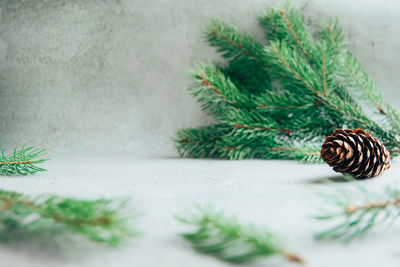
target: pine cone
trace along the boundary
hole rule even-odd
[[[348,130],[336,129],[333,134],[327,137],[326,138],[321,150],[321,156],[323,160],[337,172],[348,173],[358,179],[369,178],[377,175],[390,168],[390,155],[388,151],[382,143],[378,139],[371,137],[371,135],[360,129]]]

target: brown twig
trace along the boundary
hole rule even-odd
[[[78,225],[108,225],[112,223],[112,218],[104,216],[102,216],[97,218],[89,219],[69,219],[59,214],[51,214],[48,216],[57,221],[67,223]],[[32,202],[31,201],[12,199],[3,199],[3,203],[1,207],[0,206],[0,210],[5,210],[9,209],[15,204],[24,205],[35,210],[39,213],[41,213],[41,209]]]
[[[233,149],[237,148],[237,146],[225,146],[224,149],[230,151]]]
[[[302,50],[305,56],[309,59],[310,57],[305,49],[302,45],[295,32],[290,22],[286,16],[286,11],[281,9],[280,14],[284,20],[287,26],[293,37],[298,45]]]
[[[311,87],[294,69],[290,66],[280,54],[278,50],[276,49],[274,49],[275,54],[276,54],[281,61],[289,70],[291,72],[302,82],[305,86],[315,94],[318,96],[321,93]]]
[[[292,109],[306,107],[306,105],[296,106],[280,106],[270,105],[258,104],[258,107],[263,108],[269,108],[284,109]]]
[[[298,148],[290,147],[272,147],[274,148],[269,148],[268,151],[279,151],[294,150],[298,150]]]
[[[60,222],[67,223],[75,225],[92,225],[96,226],[101,225],[108,225],[112,223],[113,222],[112,218],[104,216],[96,218],[90,219],[69,219],[59,214],[50,214],[50,217],[55,220]]]
[[[382,208],[393,205],[400,205],[400,199],[396,199],[394,200],[390,200],[382,202],[370,203],[363,205],[358,206],[354,205],[350,205],[346,207],[345,212],[348,214],[352,214],[359,210],[367,210],[371,209]]]
[[[196,75],[196,77],[202,80],[201,85],[202,86],[206,85],[212,89],[212,91],[214,91],[217,95],[221,95],[221,92],[214,87],[205,77],[205,73],[203,72],[200,74]]]
[[[29,160],[27,161],[22,161],[6,162],[0,162],[0,165],[4,165],[19,164],[27,164],[32,162]]]
[[[217,94],[218,95],[222,96],[222,93],[213,86],[210,81],[208,81],[206,77],[204,72],[203,72],[200,74],[196,75],[196,77],[202,80],[202,81],[200,85],[203,86],[207,85],[207,86],[211,88],[211,90]],[[237,101],[233,100],[231,101],[225,98],[224,101],[232,106],[233,106],[240,109],[241,107],[234,103]]]
[[[184,139],[177,141],[180,143],[198,143],[196,141],[187,139],[188,138],[184,138]]]
[[[276,25],[273,20],[272,21],[268,15],[264,15],[264,18],[270,20],[268,21],[272,22],[273,26],[275,30],[275,32],[279,32],[279,29]]]
[[[306,153],[306,155],[318,155],[321,153],[319,152],[310,152]]]
[[[255,129],[259,130],[272,131],[277,131],[282,132],[288,135],[290,135],[292,131],[289,129],[273,128],[263,127],[255,126],[251,126],[240,124],[234,124],[233,127],[238,128]]]
[[[247,50],[242,47],[244,46],[240,43],[238,44],[229,39],[222,35],[220,33],[218,29],[216,29],[211,33],[215,36],[213,37],[217,37],[229,44],[242,53],[260,62],[266,66],[269,67],[269,65],[263,61],[263,60]]]
[[[305,263],[304,259],[299,256],[295,254],[289,253],[284,253],[284,257],[285,257],[287,261],[297,263],[302,265],[306,264]]]

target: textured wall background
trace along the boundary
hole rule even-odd
[[[177,128],[206,124],[208,119],[202,115],[199,107],[185,90],[190,81],[186,74],[196,61],[215,59],[217,54],[202,41],[202,28],[212,18],[219,18],[251,32],[261,39],[262,35],[261,29],[257,26],[256,15],[268,5],[273,5],[284,1],[253,0],[249,1],[233,0],[212,1],[192,0],[139,0],[34,0],[2,0],[0,4],[0,143],[7,147],[23,143],[46,147],[51,151],[69,153],[73,151],[87,152],[118,151],[141,155],[173,153],[171,138]],[[328,17],[339,18],[349,44],[375,80],[390,102],[399,105],[400,95],[399,91],[400,39],[399,35],[400,13],[398,1],[299,0],[292,3],[304,10],[309,24],[326,21]]]

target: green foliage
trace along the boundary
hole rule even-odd
[[[333,227],[316,235],[316,239],[341,239],[348,242],[356,238],[363,237],[376,226],[381,226],[385,224],[389,225],[397,219],[400,211],[400,189],[388,186],[383,192],[378,193],[371,191],[360,185],[347,189],[343,187],[336,187],[335,193],[327,194],[320,194],[324,201],[324,205],[318,215],[312,217],[318,220],[331,221],[335,224]]]
[[[293,159],[309,162],[318,161],[320,146],[326,136],[338,128],[362,128],[381,140],[394,156],[399,151],[400,143],[397,139],[400,134],[399,113],[383,100],[379,91],[370,78],[347,49],[344,43],[341,30],[336,22],[321,26],[315,34],[308,30],[301,15],[294,9],[277,10],[270,8],[258,18],[268,42],[261,43],[254,38],[223,22],[213,21],[206,29],[205,37],[209,44],[222,54],[227,62],[210,65],[199,65],[192,77],[196,80],[189,90],[202,106],[203,111],[215,119],[217,124],[196,129],[185,129],[178,131],[176,141],[178,151],[182,156],[197,157],[216,157],[232,159],[254,158]],[[360,107],[364,107],[377,109],[375,116],[370,116]]]
[[[31,147],[27,148],[23,147],[20,149],[15,148],[13,152],[9,154],[5,154],[5,150],[1,150],[0,163],[0,175],[10,175],[17,174],[22,175],[33,174],[37,172],[42,172],[46,170],[35,165],[42,163],[48,159],[42,159],[43,153],[44,155],[45,150],[35,149]]]
[[[240,224],[236,218],[232,216],[227,216],[222,212],[218,212],[210,207],[204,207],[196,206],[196,211],[177,218],[184,223],[196,227],[195,232],[181,234],[181,236],[191,243],[194,249],[201,253],[212,255],[223,261],[238,264],[246,263],[260,257],[266,257],[274,255],[282,255],[289,261],[303,263],[302,259],[295,255],[291,254],[285,252],[282,240],[277,236],[267,230],[255,227],[251,225],[247,226]]]
[[[217,51],[221,53],[223,57],[228,59],[229,63],[225,66],[217,64],[216,68],[223,73],[231,78],[230,80],[237,85],[239,85],[243,91],[250,90],[250,92],[264,91],[265,86],[270,86],[271,79],[266,68],[267,66],[264,59],[263,46],[262,44],[252,37],[245,33],[241,33],[235,28],[225,23],[217,21],[213,21],[206,29],[205,37],[210,45],[217,48]],[[257,72],[253,71],[257,68]]]
[[[0,240],[6,241],[14,236],[21,238],[25,238],[37,234],[43,235],[48,234],[51,236],[65,232],[73,232],[82,235],[95,242],[105,243],[114,246],[119,245],[124,237],[135,234],[134,232],[127,228],[123,212],[126,205],[126,201],[101,199],[91,201],[87,200],[79,200],[54,196],[29,197],[15,192],[0,190]]]

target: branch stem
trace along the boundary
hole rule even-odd
[[[286,24],[294,39],[298,45],[302,50],[307,59],[311,58],[310,57],[305,49],[301,43],[294,30],[291,24],[286,15],[286,11],[285,10],[281,10],[280,13],[281,16],[284,20]]]
[[[253,129],[258,130],[273,131],[277,131],[282,132],[288,135],[290,135],[292,131],[289,129],[276,128],[272,128],[256,126],[251,126],[240,124],[235,124],[232,126],[236,128],[240,128]]]
[[[5,165],[20,164],[27,164],[32,162],[29,160],[27,161],[21,161],[5,162],[0,162],[0,165]]]
[[[316,95],[320,95],[320,92],[319,92],[311,87],[300,75],[300,74],[295,71],[285,60],[280,54],[278,50],[276,49],[274,49],[275,54],[277,55],[280,60],[288,69],[291,73],[295,75],[297,79],[301,81],[306,87]]]
[[[350,205],[345,208],[345,212],[348,214],[352,214],[360,210],[366,210],[383,208],[394,205],[400,205],[400,199],[393,199],[395,200],[390,200],[382,202],[369,203],[367,204],[358,206],[354,205]]]
[[[242,44],[238,44],[227,38],[221,34],[220,33],[218,29],[215,29],[212,33],[214,36],[219,38],[227,43],[232,46],[243,54],[251,58],[260,62],[266,66],[266,67],[270,67],[267,63],[257,56],[245,49]]]
[[[295,254],[285,252],[283,255],[287,261],[297,263],[301,265],[304,265],[305,264],[305,260],[299,256]]]
[[[197,75],[198,78],[202,80],[201,84],[199,85],[203,86],[207,85],[206,86],[210,87],[210,89],[218,95],[221,96],[223,96],[223,94],[217,89],[215,87],[205,76],[205,74],[203,71],[202,73]],[[223,101],[224,101],[230,105],[235,107],[237,108],[241,108],[240,106],[236,105],[234,100],[232,101],[231,101],[228,99],[224,98]]]
[[[24,205],[34,210],[40,214],[44,217],[49,217],[59,222],[76,225],[108,225],[112,223],[112,219],[106,216],[102,216],[92,219],[77,219],[79,218],[71,219],[67,218],[60,214],[54,213],[45,215],[45,212],[31,201],[26,200],[12,199],[2,198],[4,197],[0,196],[0,201],[3,201],[3,205],[0,207],[0,211],[9,209],[15,204]]]
[[[263,108],[281,109],[290,109],[303,108],[309,106],[309,105],[293,106],[282,106],[272,105],[258,104],[258,107]]]

